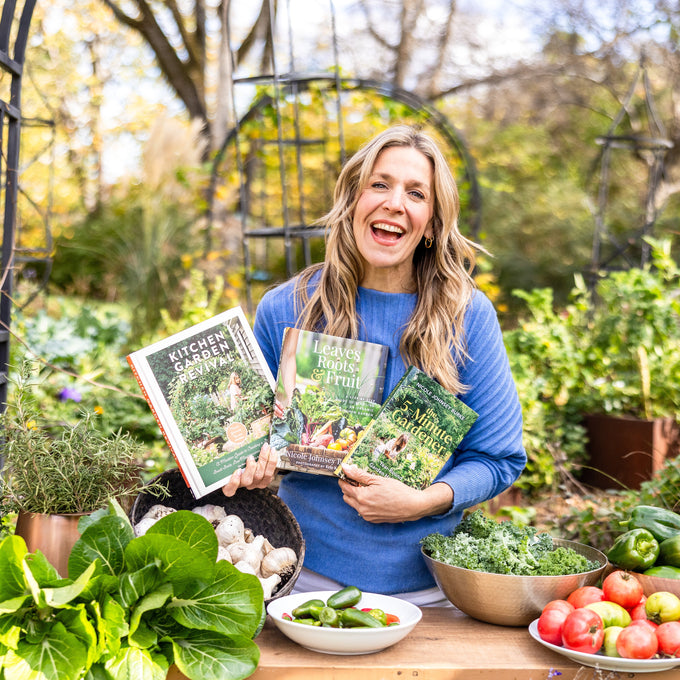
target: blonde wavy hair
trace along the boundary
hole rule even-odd
[[[357,339],[360,323],[356,310],[356,293],[365,272],[353,234],[353,218],[355,207],[380,153],[388,147],[411,147],[423,153],[431,162],[433,169],[433,246],[427,249],[421,240],[414,253],[413,260],[415,288],[417,299],[415,310],[403,330],[400,342],[400,351],[405,363],[415,365],[456,394],[464,392],[465,388],[459,377],[458,365],[467,357],[464,327],[464,315],[474,293],[475,285],[472,277],[476,251],[482,248],[461,234],[458,227],[459,199],[457,187],[447,162],[437,144],[430,136],[415,127],[399,125],[383,131],[361,147],[343,167],[335,186],[333,208],[316,223],[326,225],[326,261],[307,268],[299,274],[296,283],[296,296],[298,327]],[[310,278],[321,271],[319,285],[309,294]]]

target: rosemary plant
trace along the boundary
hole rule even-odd
[[[3,428],[0,446],[0,459],[3,463],[0,485],[3,512],[24,512],[50,514],[87,513],[105,507],[109,498],[115,498],[125,506],[137,495],[143,485],[140,463],[143,446],[127,433],[103,434],[97,429],[96,414],[83,412],[75,424],[51,424],[44,421],[32,395],[30,367],[23,365],[14,381],[15,388],[1,420]],[[162,490],[155,489],[158,494],[162,496]]]

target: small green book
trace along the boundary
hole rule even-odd
[[[415,367],[411,366],[388,396],[379,412],[341,462],[353,464],[375,475],[397,479],[414,488],[423,489],[430,485],[478,417],[477,413],[423,372]],[[336,476],[344,477],[340,464],[335,471]]]

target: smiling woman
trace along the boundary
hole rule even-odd
[[[368,183],[359,196],[353,218],[353,233],[364,268],[362,286],[387,292],[414,292],[413,270],[413,253],[424,237],[431,244],[433,240],[433,228],[431,222],[433,213],[432,164],[420,151],[410,147],[391,147],[383,150],[378,157]]]
[[[459,201],[457,187],[447,163],[435,142],[418,128],[397,125],[382,132],[359,149],[343,168],[335,186],[333,207],[321,221],[326,226],[326,259],[265,295],[258,308],[253,331],[273,372],[278,369],[284,329],[293,327],[380,344],[389,347],[384,392],[387,396],[412,364],[463,400],[479,417],[431,485],[417,490],[395,479],[376,476],[354,466],[343,465],[344,479],[294,472],[284,475],[278,491],[299,522],[307,545],[305,565],[295,587],[297,592],[354,585],[365,592],[393,594],[420,604],[448,604],[428,570],[418,548],[420,539],[431,533],[451,534],[466,508],[492,498],[511,485],[523,469],[527,457],[522,446],[521,412],[496,316],[490,301],[476,288],[471,275],[478,246],[463,236],[458,227]],[[240,487],[255,488],[271,483],[277,459],[265,446],[257,461],[252,460],[223,487],[230,496]]]

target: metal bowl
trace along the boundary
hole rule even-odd
[[[586,545],[561,539],[554,539],[554,545],[571,548],[591,561],[598,562],[601,566],[594,570],[577,574],[560,576],[521,576],[489,573],[452,566],[431,558],[421,549],[425,561],[437,584],[451,603],[466,614],[476,619],[494,624],[508,626],[526,626],[539,615],[545,605],[553,599],[565,599],[576,588],[587,585],[595,585],[601,577],[608,564],[606,556],[598,550]]]

